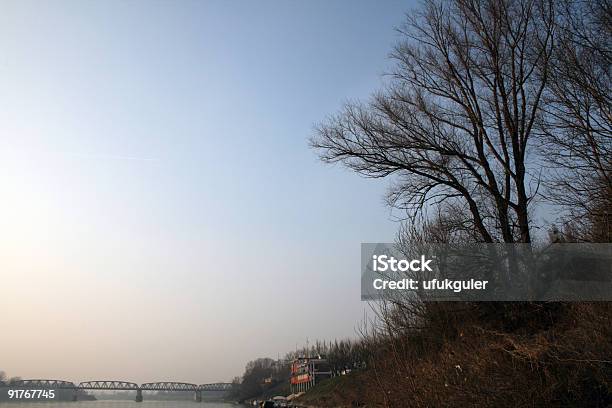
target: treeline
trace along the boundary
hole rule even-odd
[[[234,386],[229,396],[230,399],[242,401],[250,399],[265,398],[281,395],[288,395],[291,364],[294,359],[304,357],[318,358],[317,357],[325,358],[329,363],[333,376],[345,374],[357,369],[366,368],[370,352],[366,347],[364,341],[344,339],[331,341],[316,341],[311,345],[286,353],[282,359],[260,358],[247,363],[244,374],[240,377],[236,377],[233,381]]]
[[[2,382],[6,384],[10,384],[16,381],[18,381],[22,379],[22,378],[17,376],[13,377],[9,377],[6,373],[5,371],[0,370],[0,382]]]
[[[289,388],[290,366],[286,360],[276,360],[269,358],[259,358],[247,363],[244,374],[240,377],[235,377],[231,383],[235,384],[228,395],[228,399],[240,401],[257,398],[271,397],[275,395],[286,394]]]
[[[330,366],[333,375],[340,375],[355,369],[365,368],[371,352],[366,346],[364,342],[359,340],[344,339],[331,342],[317,340],[314,344],[286,354],[285,358],[288,362],[299,357],[321,357],[326,359]]]

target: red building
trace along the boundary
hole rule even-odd
[[[291,365],[290,387],[292,393],[303,392],[307,390],[323,379],[330,378],[332,373],[329,365],[326,359],[320,358],[314,358],[302,357],[294,359]]]

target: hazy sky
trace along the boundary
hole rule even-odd
[[[385,182],[365,180],[343,168],[323,165],[307,144],[314,124],[335,111],[346,98],[363,98],[379,87],[397,27],[410,5],[399,1],[99,1],[18,1],[0,1],[0,369],[12,375],[73,380],[113,379],[135,381],[179,380],[199,383],[227,380],[242,373],[246,361],[262,356],[274,357],[310,340],[353,336],[367,306],[359,301],[359,243],[392,240],[398,226],[391,211],[383,205]]]

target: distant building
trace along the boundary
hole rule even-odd
[[[290,387],[292,393],[302,392],[307,390],[323,379],[330,378],[332,374],[330,366],[326,359],[322,358],[315,358],[301,357],[293,360],[291,367]]]

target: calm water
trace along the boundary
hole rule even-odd
[[[97,401],[65,402],[59,402],[45,403],[41,402],[31,403],[12,403],[0,402],[0,406],[8,408],[61,408],[65,407],[74,408],[236,408],[241,406],[233,404],[217,402],[206,402],[198,403],[190,401],[147,401],[146,398],[144,402],[138,403],[134,401],[101,400]]]

